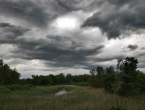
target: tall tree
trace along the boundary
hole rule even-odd
[[[3,61],[4,60],[0,59],[0,66],[3,66]]]
[[[136,81],[138,81],[137,78],[138,73],[137,70],[137,66],[138,62],[137,59],[136,59],[133,57],[128,57],[124,60],[118,60],[118,62],[117,67],[120,74],[119,73],[118,90],[117,88],[118,93],[122,95],[132,93],[138,92],[139,90],[138,82]]]
[[[103,85],[103,81],[102,80],[104,75],[104,71],[103,67],[99,66],[96,68],[97,75],[96,76],[96,86],[97,88],[101,88]]]
[[[0,84],[4,85],[7,84],[12,84],[17,82],[20,76],[20,72],[19,74],[16,69],[11,69],[7,64],[3,64],[3,60],[1,58],[0,63]]]
[[[116,74],[113,67],[111,66],[108,68],[106,68],[105,73],[105,75],[103,79],[103,85],[105,89],[106,90],[111,93],[114,93],[115,92],[114,88],[115,90],[114,86],[115,88],[116,78]]]

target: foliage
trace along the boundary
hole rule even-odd
[[[137,77],[139,85],[141,91],[145,91],[145,74],[142,73],[138,71],[139,72]]]
[[[103,68],[98,66],[96,69],[96,72],[93,68],[90,72],[91,76],[90,81],[91,86],[93,87],[100,88],[102,87],[107,91],[111,93],[116,93],[120,95],[128,95],[135,94],[140,92],[145,91],[145,74],[144,74],[138,70],[137,69],[138,60],[133,57],[128,57],[124,60],[118,60],[117,68],[116,72],[112,66],[108,67],[110,68],[103,69]]]
[[[21,79],[20,83],[21,81],[21,84],[27,83],[25,84],[31,84],[31,83],[35,85],[41,85],[45,86],[56,85],[67,85],[65,84],[69,85],[71,84],[90,85],[88,84],[90,76],[90,75],[85,74],[83,75],[76,75],[72,76],[71,74],[67,74],[66,76],[62,73],[59,74],[54,76],[55,75],[51,74],[46,76],[40,75],[41,76],[36,75],[32,75],[32,79],[31,80],[29,79],[30,80],[27,79],[23,80],[25,79]],[[27,82],[28,81],[30,82]]]
[[[3,63],[3,61],[1,58],[0,63],[0,85],[13,84],[17,83],[20,76],[20,72],[19,74],[16,69],[11,69],[8,65]]]
[[[36,87],[32,85],[24,85],[14,84],[12,85],[7,85],[6,88],[12,91],[16,91],[16,90],[20,91],[29,90],[33,87]]]
[[[116,83],[116,75],[113,67],[111,66],[108,68],[106,68],[105,73],[103,80],[103,85],[105,89],[106,90],[111,93],[114,93],[115,92],[114,88]]]
[[[120,74],[119,75],[118,80],[119,78],[118,83],[119,81],[117,89],[118,94],[123,95],[125,95],[133,93],[139,92],[139,85],[137,77],[138,74],[137,69],[137,63],[138,63],[137,59],[136,59],[132,57],[128,58],[128,56],[123,62],[123,60],[121,61],[120,59],[121,62],[118,61],[117,67]]]
[[[91,76],[90,81],[90,83],[92,87],[100,88],[104,85],[102,85],[102,81],[104,73],[104,69],[103,68],[98,66],[96,69],[96,72],[93,68],[90,72]]]
[[[4,86],[0,86],[0,92],[3,93],[10,93],[12,91],[10,90]]]
[[[87,82],[82,81],[82,82],[75,83],[75,85],[82,86],[89,86],[89,83]]]

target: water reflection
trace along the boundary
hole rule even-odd
[[[58,92],[54,95],[56,96],[68,93],[64,90],[62,90]]]

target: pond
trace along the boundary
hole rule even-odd
[[[56,96],[62,95],[68,93],[64,90],[60,90],[62,91],[57,91],[59,92],[55,93],[55,97]]]

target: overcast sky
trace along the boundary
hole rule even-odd
[[[18,72],[21,73],[21,78],[27,78],[32,76],[30,75],[43,75],[64,73],[65,74],[69,73],[74,74],[82,74],[87,73],[88,75],[90,69],[94,69],[98,66],[108,67],[112,65],[112,66],[116,67],[118,59],[124,59],[127,57],[133,57],[137,58],[139,62],[138,67],[139,70],[145,72],[145,4],[145,0],[0,0],[0,59],[4,59],[4,63],[8,64],[12,68],[17,68]]]

